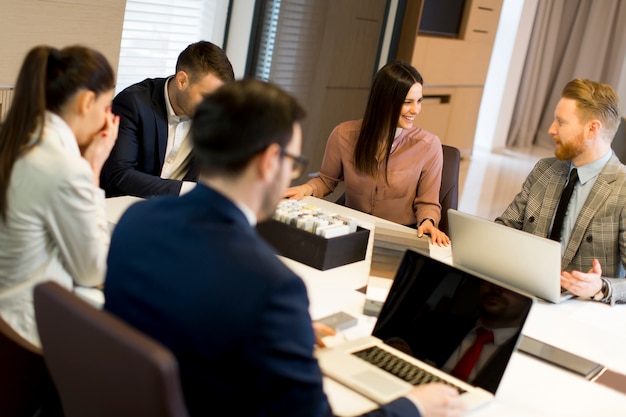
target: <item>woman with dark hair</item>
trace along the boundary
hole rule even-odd
[[[0,130],[0,317],[21,336],[34,345],[39,345],[32,302],[32,288],[41,281],[54,280],[71,289],[76,285],[91,287],[103,284],[109,241],[109,232],[104,207],[104,192],[99,187],[100,171],[117,137],[119,119],[110,111],[115,80],[111,66],[101,53],[82,46],[72,46],[60,50],[46,46],[38,46],[29,51],[21,67],[15,87],[12,105]]]
[[[379,70],[374,79],[363,119],[343,122],[336,127],[329,136],[321,168],[317,176],[304,184],[289,188],[283,196],[297,200],[309,195],[321,198],[332,192],[341,180],[345,182],[345,204],[349,207],[398,223],[417,228],[418,235],[429,234],[433,243],[446,246],[450,241],[447,235],[437,228],[441,215],[439,199],[443,161],[442,146],[437,136],[414,125],[414,119],[421,110],[423,80],[417,69],[399,60],[387,64]]]

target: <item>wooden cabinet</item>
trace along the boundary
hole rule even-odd
[[[462,154],[471,154],[479,109],[483,91],[483,86],[445,86],[443,87],[427,87],[423,89],[424,99],[421,112],[417,117],[417,125],[438,135],[443,143],[458,148]]]
[[[459,148],[463,154],[471,153],[473,145],[479,109],[501,11],[503,0],[466,0],[459,36],[455,38],[417,34],[421,12],[422,1],[417,0],[405,10],[402,30],[412,31],[413,37],[406,37],[398,49],[400,59],[409,60],[420,72],[424,79],[424,102],[421,113],[418,117],[418,125],[438,135],[443,143]],[[409,45],[411,39],[413,44]]]

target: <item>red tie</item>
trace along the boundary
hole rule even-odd
[[[485,344],[493,343],[494,339],[493,332],[482,327],[476,329],[476,339],[472,345],[468,348],[452,371],[452,374],[463,380],[467,380],[467,379],[476,363]]]

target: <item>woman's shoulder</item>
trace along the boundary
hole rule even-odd
[[[351,120],[342,122],[335,126],[330,134],[329,138],[329,142],[347,144],[351,144],[355,143],[358,137],[359,133],[361,129],[362,120]]]
[[[357,119],[359,120],[350,120],[339,123],[334,129],[335,131],[343,133],[349,133],[354,132],[358,133],[360,131],[362,124],[362,119]]]
[[[31,176],[38,177],[41,183],[46,183],[48,187],[53,187],[78,178],[84,178],[89,179],[94,177],[88,162],[79,155],[69,153],[55,143],[43,137],[42,141],[27,153],[23,158],[23,167]]]

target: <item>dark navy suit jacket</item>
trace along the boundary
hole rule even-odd
[[[302,280],[283,264],[249,224],[240,209],[222,195],[203,185],[199,185],[182,197],[162,197],[137,203],[129,208],[113,230],[105,288],[105,308],[169,347],[178,359],[185,397],[192,417],[212,415],[219,404],[226,405],[230,415],[255,416],[325,416],[333,414],[323,390],[321,371],[313,354],[314,340],[306,288]],[[369,414],[383,416],[419,416],[418,410],[407,398],[401,398]]]
[[[168,124],[164,90],[167,78],[148,79],[128,87],[119,93],[113,100],[112,112],[120,116],[120,126],[117,141],[109,157],[102,170],[101,179],[101,186],[106,192],[107,197],[123,195],[131,195],[145,198],[165,194],[179,194],[183,181],[160,178],[165,156],[168,134]],[[192,160],[191,167],[184,180],[197,181],[197,171]]]

